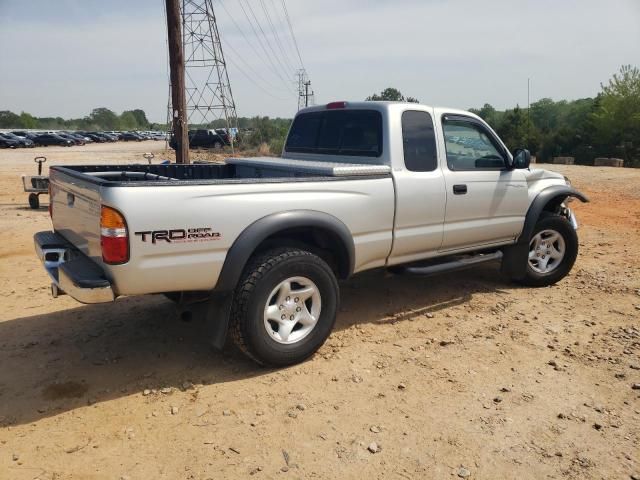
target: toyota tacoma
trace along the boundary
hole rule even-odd
[[[184,312],[197,312],[210,322],[212,344],[222,348],[228,335],[250,357],[264,365],[282,366],[300,362],[312,355],[326,340],[334,325],[339,302],[339,281],[366,270],[387,269],[397,274],[428,275],[499,261],[504,274],[515,281],[532,287],[550,286],[569,274],[578,253],[577,222],[568,202],[574,198],[587,201],[561,174],[530,167],[530,153],[522,148],[511,153],[489,125],[471,112],[398,102],[335,102],[301,110],[294,118],[280,158],[230,158],[220,164],[54,166],[50,170],[51,215],[53,230],[35,234],[35,249],[51,279],[53,296],[65,293],[84,303],[111,302],[122,295],[165,294]]]

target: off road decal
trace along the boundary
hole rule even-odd
[[[178,229],[164,230],[146,231],[134,232],[135,235],[141,237],[142,242],[146,242],[150,240],[154,245],[159,242],[178,243],[190,243],[219,240],[221,236],[220,232],[214,232],[212,228],[208,227],[201,227],[199,228]]]

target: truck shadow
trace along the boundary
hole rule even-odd
[[[161,296],[122,298],[113,304],[92,305],[0,322],[0,426],[24,424],[95,403],[140,393],[145,389],[188,388],[188,382],[210,385],[245,379],[269,373],[232,349],[217,353],[206,340],[204,326],[177,320],[173,304]],[[461,275],[452,274],[431,278],[388,276],[381,271],[369,272],[342,283],[342,304],[336,326],[338,331],[358,323],[377,323],[422,320],[427,328],[431,320],[424,314],[444,310],[470,300],[473,295],[496,291],[506,286],[498,277],[495,268],[483,267]]]

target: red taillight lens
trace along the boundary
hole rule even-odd
[[[121,213],[114,209],[103,205],[101,208],[101,245],[103,261],[108,264],[121,264],[129,261],[129,255],[128,232],[126,222]]]
[[[53,210],[53,201],[51,184],[49,181],[48,188],[49,202],[48,209],[50,216],[50,218],[52,218]]]
[[[346,107],[347,106],[347,102],[345,101],[339,101],[335,102],[332,102],[327,104],[326,107],[328,109],[341,109]]]

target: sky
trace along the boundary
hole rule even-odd
[[[391,85],[425,104],[467,109],[489,103],[500,109],[527,104],[527,81],[529,77],[531,102],[541,98],[572,99],[594,96],[623,63],[640,66],[640,0],[286,0],[213,0],[238,116],[261,115],[291,117],[297,109],[296,70],[302,68],[283,12],[286,5],[302,61],[312,83],[316,104],[337,100],[360,100]],[[0,110],[25,111],[37,116],[85,117],[95,107],[106,107],[118,112],[141,107],[152,121],[165,122],[169,91],[164,0],[0,0]]]

